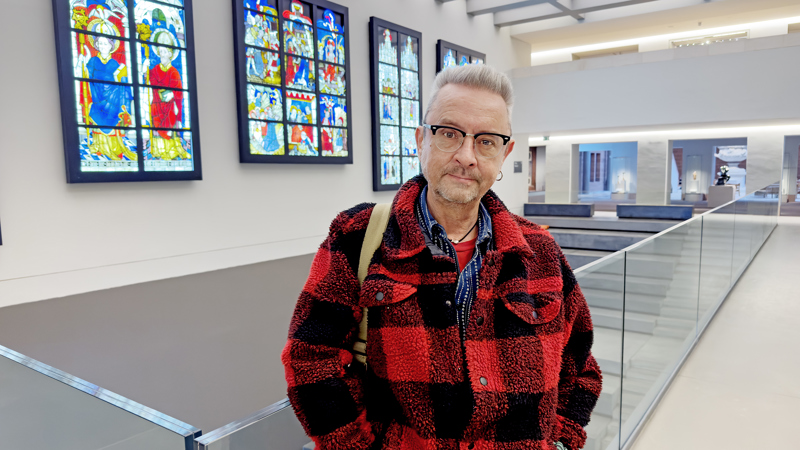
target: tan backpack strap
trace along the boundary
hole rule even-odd
[[[358,269],[358,277],[359,285],[362,285],[367,275],[371,260],[375,252],[380,246],[383,239],[383,235],[387,227],[391,209],[391,205],[387,203],[376,204],[371,214],[370,219],[362,245]],[[367,309],[366,306],[363,310],[362,320],[359,325],[359,330],[358,337],[353,347],[355,359],[366,366],[367,316]]]

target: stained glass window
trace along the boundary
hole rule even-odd
[[[472,64],[485,64],[485,54],[459,46],[443,40],[439,40],[437,44],[437,72],[438,72],[448,67]]]
[[[417,128],[421,123],[421,87],[420,80],[421,58],[420,51],[421,33],[372,17],[370,23],[373,102],[373,187],[374,191],[394,190],[414,176],[421,173],[417,150],[415,133]]]
[[[240,134],[240,161],[250,163],[352,163],[352,151],[348,140],[350,125],[348,106],[350,95],[348,83],[348,9],[324,0],[234,0],[237,26],[235,32]]]
[[[69,183],[201,179],[197,124],[193,37],[191,31],[191,0],[59,0],[54,2],[67,176]]]

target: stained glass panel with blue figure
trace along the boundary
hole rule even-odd
[[[378,71],[379,75],[379,91],[384,94],[399,95],[399,87],[397,67],[382,63],[379,63]]]
[[[284,48],[287,53],[310,58],[314,57],[314,44],[312,28],[309,26],[303,25],[299,23],[286,20],[283,22],[284,36]]]
[[[322,156],[337,157],[342,157],[347,156],[347,129],[325,127],[321,127],[321,140],[320,147]]]
[[[148,88],[142,87],[140,90],[140,97],[142,126],[145,127],[175,129],[191,129],[191,117],[189,105],[189,97],[185,91],[156,88]]]
[[[247,84],[248,113],[248,117],[253,119],[279,121],[283,121],[283,97],[281,89],[251,84]]]
[[[380,132],[380,153],[386,155],[400,155],[400,143],[399,128],[394,126],[381,125]]]
[[[289,155],[300,156],[318,156],[317,129],[315,126],[303,125],[289,125],[289,142],[288,146],[289,150]]]
[[[332,64],[321,63],[319,64],[320,80],[320,92],[328,94],[343,96],[346,94],[345,68],[340,66],[336,66]]]
[[[134,91],[132,86],[95,82],[88,82],[75,80],[77,119],[77,123],[81,125],[95,125],[103,127],[136,127],[136,121],[134,110]]]
[[[474,64],[483,64],[484,62],[482,58],[475,57],[471,57],[471,63]]]
[[[127,0],[70,0],[70,26],[74,29],[87,31],[115,37],[127,38],[129,34],[128,4]]]
[[[456,52],[454,50],[450,49],[446,49],[445,55],[443,59],[443,68],[451,67],[453,66],[457,66],[456,56]]]
[[[147,85],[163,87],[175,89],[188,89],[188,75],[186,71],[186,56],[185,51],[163,46],[157,46],[146,44],[137,44],[139,60],[143,62],[139,68],[139,83]]]
[[[381,38],[378,50],[378,57],[380,62],[397,65],[398,53],[397,47],[398,45],[397,39],[398,33],[386,28],[379,27],[379,31]]]
[[[401,70],[401,97],[417,100],[419,99],[419,80],[418,73],[406,70]]]
[[[317,26],[319,29],[337,33],[344,33],[344,29],[342,25],[342,16],[339,14],[334,12],[329,9],[325,9],[322,14],[322,18],[317,21]]]
[[[417,101],[402,99],[402,125],[405,127],[415,127],[420,125],[419,118],[419,102]]]
[[[306,124],[317,124],[317,108],[316,95],[309,93],[286,90],[286,103],[287,119],[289,122]]]
[[[320,95],[320,102],[322,117],[322,125],[347,127],[347,117],[346,98],[338,97],[327,95]]]
[[[188,131],[164,130],[142,130],[142,138],[145,158],[144,163],[145,171],[152,172],[179,171],[194,171],[194,158],[192,133]]]
[[[72,33],[73,76],[78,78],[127,83],[131,83],[131,62],[130,47],[127,41],[116,40],[101,36],[88,35],[81,33]]]
[[[417,154],[416,135],[415,137],[416,128],[402,128],[402,156],[416,156]]]
[[[401,56],[401,68],[415,71],[419,71],[419,63],[418,40],[417,38],[400,34]]]
[[[318,55],[319,59],[329,62],[343,65],[345,62],[344,38],[342,35],[323,30],[318,30]]]
[[[470,64],[469,56],[464,54],[459,54],[459,65],[461,66]]]
[[[168,46],[186,48],[185,14],[184,10],[145,0],[135,0],[135,15],[137,36],[139,40]]]
[[[401,179],[400,166],[400,157],[394,156],[381,156],[380,179],[382,185],[395,185],[400,184]]]
[[[300,57],[286,56],[286,66],[285,70],[286,78],[286,84],[287,88],[299,89],[311,91],[315,91],[315,84],[314,61]]]
[[[286,151],[284,128],[284,123],[263,122],[254,120],[249,120],[250,153],[256,155],[284,155]]]
[[[396,97],[385,95],[380,95],[380,123],[384,124],[397,125],[401,124],[399,119],[400,113],[398,101]]]
[[[256,83],[269,84],[279,86],[281,83],[281,66],[279,54],[274,52],[267,51],[263,51],[253,48],[246,48],[246,65],[247,81]]]
[[[275,8],[275,0],[242,0],[245,2],[243,4],[245,8],[269,14],[273,16],[277,16],[277,11]]]
[[[80,168],[81,172],[138,172],[137,140],[135,129],[109,129],[78,127],[79,138]]]
[[[278,23],[277,18],[247,10],[245,12],[245,42],[246,44],[274,50],[279,50]]]

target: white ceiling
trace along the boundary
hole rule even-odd
[[[434,0],[440,3],[461,2],[465,3],[467,14],[474,16],[492,14],[495,26],[509,28],[512,36],[531,44],[533,52],[648,36],[674,33],[791,17],[800,16],[800,0]]]

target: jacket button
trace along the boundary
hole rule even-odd
[[[384,294],[381,292],[377,292],[375,296],[376,300],[381,301],[384,299]]]
[[[533,311],[532,314],[532,318],[534,319],[538,319],[538,315],[536,311]]]
[[[477,317],[476,321],[478,325],[482,325],[484,321],[484,318],[482,317]]]
[[[484,377],[480,377],[480,379],[479,380],[482,385],[485,386],[488,384],[488,380]]]
[[[445,301],[445,305],[448,307],[452,306],[452,302],[450,300],[446,300],[448,301]]]

